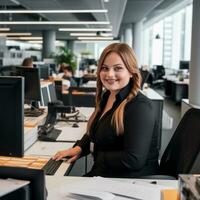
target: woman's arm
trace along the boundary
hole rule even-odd
[[[68,162],[73,162],[75,161],[82,156],[86,156],[85,155],[89,154],[90,139],[88,135],[86,133],[79,142],[78,140],[75,145],[71,148],[65,150],[59,151],[52,157],[52,159],[57,160],[59,160],[67,157],[69,158]]]

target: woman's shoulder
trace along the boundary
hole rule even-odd
[[[151,99],[150,99],[146,96],[140,91],[138,91],[137,95],[130,101],[133,102],[138,102],[136,101],[140,102],[138,101],[143,101],[151,103]]]
[[[147,97],[141,92],[139,91],[135,97],[129,102],[128,102],[127,106],[128,108],[133,107],[138,107],[136,108],[145,107],[143,106],[147,107],[151,107],[152,109],[152,100]]]

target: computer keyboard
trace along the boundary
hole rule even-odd
[[[46,175],[54,175],[56,172],[58,168],[59,168],[63,161],[62,160],[56,161],[52,159],[50,159],[45,165],[42,169],[44,169]]]

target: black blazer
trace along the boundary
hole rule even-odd
[[[94,164],[90,172],[85,176],[121,177],[138,177],[148,175],[156,174],[158,170],[158,154],[156,132],[156,128],[157,124],[155,118],[155,114],[152,105],[151,100],[149,99],[140,92],[126,105],[124,115],[124,134],[121,136],[117,136],[115,129],[111,125],[111,119],[114,112],[119,105],[128,94],[130,90],[130,85],[128,85],[117,94],[115,103],[114,103],[112,108],[100,118],[101,114],[109,96],[109,91],[105,92],[101,104],[101,111],[96,118],[93,124],[89,135],[85,134],[81,140],[76,144],[82,148],[82,155],[87,155],[90,151],[90,143],[94,142]]]

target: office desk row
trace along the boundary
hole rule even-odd
[[[79,127],[77,128],[72,127],[74,122],[59,122],[55,127],[64,130],[58,138],[56,142],[49,142],[37,141],[30,147],[25,151],[25,158],[40,158],[43,165],[48,159],[54,155],[57,151],[66,149],[72,147],[77,139],[80,139],[85,132],[86,128],[86,122],[79,122]],[[47,179],[48,199],[61,199],[63,198],[60,193],[61,186],[67,186],[72,181],[79,181],[85,178],[80,177],[78,178],[64,177],[63,176],[70,167],[70,164],[66,162],[63,162],[53,177],[46,176]],[[74,175],[78,175],[80,176],[84,174],[90,170],[91,162],[90,158],[86,158],[79,159],[72,169],[69,174],[70,176]],[[152,90],[148,89],[148,90],[144,91],[144,94],[153,100],[155,108],[157,107],[158,119],[162,119],[162,112],[163,98]],[[95,108],[78,108],[85,116],[87,120],[93,111]],[[30,126],[25,128],[30,130],[37,135],[37,126],[32,127]],[[16,166],[16,160],[15,162],[11,162],[13,166]],[[17,162],[19,165],[20,167],[20,162]],[[130,181],[134,181],[131,178]],[[114,199],[119,199],[118,197]]]

